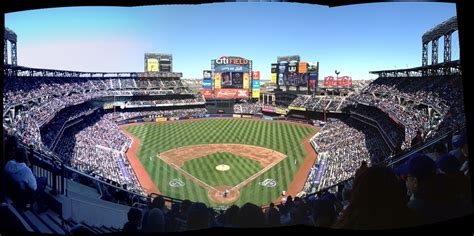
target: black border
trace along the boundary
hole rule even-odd
[[[275,228],[259,229],[237,229],[215,228],[198,231],[194,231],[179,233],[167,233],[170,234],[202,234],[211,235],[234,234],[241,235],[248,232],[259,234],[289,233],[294,234],[307,235],[316,233],[329,234],[349,234],[378,235],[403,235],[409,233],[414,233],[418,235],[474,235],[474,215],[472,214],[467,216],[440,223],[399,230],[369,231],[339,230],[319,228],[304,226],[296,226]],[[212,3],[235,2],[243,2],[242,0],[226,1],[194,1],[186,0],[178,2],[167,0],[163,1],[153,0],[8,0],[2,3],[2,10],[4,14],[13,12],[49,8],[83,6],[121,6],[125,7],[136,6],[173,4],[195,4]],[[474,138],[473,131],[474,126],[473,103],[468,101],[474,101],[472,94],[469,90],[472,77],[472,69],[467,61],[472,56],[468,54],[469,43],[473,41],[469,31],[469,23],[473,19],[469,19],[472,14],[468,6],[469,1],[457,0],[434,2],[456,3],[458,20],[460,53],[464,91],[464,96],[469,146],[473,147]],[[410,2],[408,1],[375,1],[353,0],[326,0],[304,1],[268,0],[259,0],[262,2],[282,2],[305,3],[324,5],[330,7],[358,4],[384,2]],[[0,235],[18,235],[18,233],[8,232],[4,232],[0,229]],[[473,165],[471,157],[470,167],[472,180]],[[5,18],[2,17],[1,21],[3,26]],[[28,235],[36,235],[31,233],[25,233]],[[253,2],[256,0],[247,0]]]

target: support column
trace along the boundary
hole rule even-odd
[[[432,42],[432,63],[430,64],[434,65],[438,64],[438,39],[434,39]]]
[[[16,42],[12,42],[11,52],[12,54],[12,63],[10,63],[14,66],[18,65],[17,64],[17,51]]]
[[[8,40],[4,39],[4,65],[8,64],[8,48],[7,50],[8,46]]]
[[[444,62],[446,63],[451,61],[451,39],[452,33],[450,33],[445,35],[444,36]]]

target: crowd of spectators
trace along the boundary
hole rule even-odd
[[[312,96],[302,95],[304,96],[299,96],[295,99],[294,99],[290,105],[290,106],[297,107],[305,108],[306,110],[313,111],[319,111],[321,112],[325,110],[332,111],[339,111],[341,106],[342,106],[341,103],[343,103],[345,99],[345,97],[339,96],[318,96],[314,95]]]
[[[425,138],[428,139],[455,127],[465,124],[463,93],[462,81],[457,77],[451,77],[442,76],[438,77],[414,77],[379,78],[365,88],[358,94],[350,97],[349,100],[377,107],[388,113],[402,123],[405,128],[405,139],[401,146],[402,150],[411,147],[411,142],[420,130],[425,134]],[[428,108],[433,109],[431,115]]]
[[[166,104],[170,105],[185,104],[192,104],[201,103],[205,102],[203,97],[195,97],[197,98],[187,99],[174,99],[146,100],[137,100],[126,102],[126,105],[140,105],[153,106]]]
[[[336,184],[350,178],[355,172],[362,161],[369,163],[382,161],[381,158],[388,157],[390,153],[389,149],[376,129],[352,118],[340,119],[342,120],[330,118],[321,130],[311,140],[313,146],[320,157],[324,157],[325,168],[321,178],[319,188],[325,188]],[[308,180],[312,183],[307,185],[307,189],[312,189],[316,183],[315,178],[317,171],[311,171]]]
[[[114,182],[121,186],[127,185],[129,190],[140,191],[141,189],[136,177],[124,153],[131,146],[131,140],[121,132],[115,122],[130,119],[136,117],[177,117],[182,118],[192,116],[204,116],[207,111],[203,108],[197,108],[195,109],[131,112],[119,112],[102,114],[97,112],[83,118],[82,121],[71,126],[64,133],[54,151],[60,156],[64,158],[67,163],[74,168],[103,180],[109,180]]]
[[[353,114],[359,115],[367,119],[374,121],[376,126],[378,124],[383,133],[387,135],[394,147],[400,147],[402,143],[405,139],[405,130],[403,126],[395,122],[385,113],[381,110],[375,107],[371,106],[367,106],[362,104],[358,104],[357,106],[351,106],[349,111]]]
[[[234,104],[234,113],[239,114],[261,114],[262,112],[262,110],[263,104],[258,102],[252,103],[242,102],[244,103],[238,103]]]

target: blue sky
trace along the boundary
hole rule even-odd
[[[334,69],[339,69],[342,75],[348,75],[356,79],[374,78],[368,71],[421,66],[421,35],[444,20],[456,15],[456,5],[451,3],[417,2],[362,4],[332,8],[317,5],[294,3],[220,3],[193,5],[163,5],[139,7],[74,7],[34,10],[5,14],[5,25],[18,34],[18,64],[24,66],[55,69],[100,72],[142,72],[144,68],[144,53],[173,53],[173,71],[183,73],[183,78],[202,78],[202,70],[210,69],[211,60],[224,55],[243,57],[254,61],[254,70],[260,70],[262,79],[270,79],[270,64],[276,61],[277,56],[300,55],[303,61],[320,62],[320,78],[334,74]],[[452,60],[459,58],[458,32],[452,38]],[[442,61],[443,53],[440,40],[439,61]]]

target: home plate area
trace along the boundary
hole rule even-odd
[[[257,146],[237,144],[208,144],[204,145],[196,145],[186,146],[174,149],[161,153],[158,157],[171,166],[187,179],[207,190],[209,199],[214,202],[220,204],[226,204],[234,202],[239,198],[240,194],[239,190],[266,172],[274,166],[286,158],[286,155],[277,151]],[[273,179],[268,178],[257,184],[269,188],[274,188],[278,183]],[[170,181],[170,186],[175,188],[184,187],[184,182],[178,178]]]

